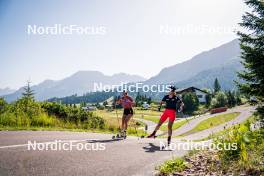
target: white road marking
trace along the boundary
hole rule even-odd
[[[82,140],[56,140],[49,142],[35,143],[38,144],[45,144],[43,145],[48,144],[52,144],[58,142],[64,143],[69,142],[75,143],[78,142],[91,141],[95,141],[99,139],[84,139]],[[0,149],[10,148],[23,147],[30,145],[31,144],[16,144],[16,145],[0,146]]]

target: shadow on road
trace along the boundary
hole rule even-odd
[[[149,143],[149,145],[142,148],[146,151],[145,152],[149,153],[153,153],[159,151],[163,151],[161,152],[166,151],[171,151],[169,150],[165,150],[160,148],[160,146],[157,146],[152,143]]]
[[[120,141],[124,139],[117,139],[119,138],[115,139],[103,140],[87,140],[88,143],[110,143]]]

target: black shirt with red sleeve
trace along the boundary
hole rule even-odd
[[[182,100],[177,96],[169,97],[171,96],[167,95],[163,97],[162,101],[165,102],[166,102],[166,106],[165,107],[166,109],[170,109],[177,110],[177,103],[182,103]]]

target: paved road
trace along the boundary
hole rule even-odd
[[[129,137],[128,139],[119,141],[111,139],[111,135],[105,134],[86,133],[76,132],[61,132],[39,131],[13,131],[6,132],[2,131],[0,134],[0,175],[98,175],[103,176],[122,175],[153,175],[155,166],[172,157],[173,156],[181,156],[185,154],[185,151],[160,151],[160,141],[165,142],[164,139],[139,139],[135,137]],[[53,142],[56,140],[75,140],[75,143],[90,144],[94,144],[99,143],[104,144],[106,149],[103,151],[90,151],[73,149],[72,151],[39,151],[28,150],[28,147],[22,144],[27,144],[30,140],[32,143],[35,139],[38,142]]]
[[[239,106],[241,107],[238,107],[231,109],[224,113],[221,114],[223,114],[235,112],[240,112],[240,115],[238,116],[234,119],[225,123],[214,127],[209,129],[205,130],[183,137],[183,139],[190,140],[196,140],[203,139],[207,137],[211,134],[216,133],[220,131],[224,130],[224,126],[226,128],[228,128],[233,125],[241,123],[244,121],[253,114],[255,108],[253,107],[243,106]],[[192,122],[191,120],[190,125]],[[215,114],[218,115],[220,114]],[[192,129],[191,127],[190,129]]]
[[[214,114],[207,114],[199,116],[193,117],[188,118],[188,123],[173,131],[173,136],[177,136],[181,134],[185,133],[192,129],[196,126],[201,122],[207,119],[218,115],[231,113],[235,112],[239,112],[241,113],[238,117],[233,120],[210,129],[206,130],[184,137],[184,139],[193,140],[202,139],[208,136],[214,132],[214,133],[220,131],[224,129],[224,126],[229,127],[234,124],[237,124],[242,122],[248,118],[253,112],[254,108],[253,107],[245,106],[240,106],[235,108],[229,109],[225,112]],[[134,118],[134,119],[142,122],[148,125],[148,129],[147,133],[149,134],[152,133],[155,128],[156,124],[156,123],[153,122],[148,120],[138,118]],[[158,134],[166,135],[168,133],[160,131],[159,132]]]
[[[172,157],[173,156],[183,156],[188,151],[182,150],[164,151],[160,150],[160,142],[166,143],[166,139],[139,139],[135,137],[129,137],[125,140],[112,140],[110,134],[104,134],[73,132],[31,131],[0,131],[0,175],[68,175],[98,175],[103,176],[122,175],[153,175],[155,170],[155,166]],[[98,147],[99,143],[105,145],[105,150],[95,151],[97,150],[82,150],[80,151],[74,148],[72,151],[68,151],[60,150],[61,151],[43,150],[29,150],[27,145],[28,141],[41,143],[46,142],[53,142],[56,140],[63,140],[65,144],[70,141],[74,144],[80,144]],[[225,113],[236,112],[241,112],[240,116],[224,125],[230,126],[234,123],[243,122],[252,112],[253,108],[249,107],[238,107]],[[187,139],[198,139],[210,134],[211,130],[217,131],[223,129],[223,125],[221,125],[210,129],[184,137]],[[206,115],[192,120],[187,124],[178,129],[182,133],[187,131],[196,124],[210,116]],[[173,138],[172,143],[180,142],[181,139]]]
[[[149,120],[147,120],[140,118],[132,118],[138,121],[140,121],[147,125],[148,126],[147,133],[149,134],[153,132],[157,124],[158,123],[155,123]],[[144,130],[145,130],[145,129],[143,126],[142,128],[138,128]]]

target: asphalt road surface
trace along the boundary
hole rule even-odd
[[[155,171],[155,166],[172,157],[173,156],[183,156],[187,151],[171,150],[160,150],[160,141],[166,143],[166,140],[162,139],[139,139],[136,137],[129,137],[125,140],[112,140],[112,135],[106,134],[102,134],[74,132],[32,131],[2,131],[0,134],[0,175],[68,175],[98,175],[102,176],[125,175],[153,175]],[[101,144],[105,145],[105,150],[98,150],[99,147],[94,147],[94,150],[79,150],[75,147],[71,151],[59,150],[61,151],[50,150],[42,150],[42,148],[37,148],[40,150],[33,150],[32,145],[28,151],[28,141],[40,143],[49,142],[55,142],[55,140],[63,140],[66,144],[73,140],[73,144],[79,143],[88,145],[88,149],[93,145],[95,146]]]
[[[161,144],[166,144],[166,139],[140,139],[136,137],[129,137],[125,140],[112,139],[112,134],[104,134],[76,132],[42,131],[0,131],[0,176],[5,175],[15,175],[19,176],[28,175],[33,175],[44,176],[49,175],[53,176],[62,175],[68,176],[75,175],[79,176],[88,175],[94,176],[98,175],[103,176],[122,176],[126,175],[130,176],[151,175],[155,175],[155,167],[173,156],[182,156],[187,153],[187,150],[180,149],[170,150],[160,150]],[[229,126],[236,123],[240,123],[250,116],[255,108],[249,107],[237,107],[225,113],[236,112],[242,113],[234,120],[210,129],[199,132],[185,137],[185,139],[199,139],[208,136],[209,134],[223,129],[223,126]],[[175,131],[174,134],[181,133],[189,130],[201,121],[212,116],[210,115],[205,115],[191,121]],[[53,150],[51,146],[47,150],[43,150],[42,146],[48,146],[55,143],[55,140],[61,140],[57,146],[60,144],[67,144],[71,143],[73,146],[72,150],[65,150],[61,149]],[[40,147],[33,150],[32,144],[30,148],[28,142],[34,143],[34,140]],[[172,143],[176,144],[181,142],[179,138],[173,138]],[[76,145],[81,146],[87,146],[88,150],[79,148],[79,151]],[[153,126],[154,124],[149,124]]]

